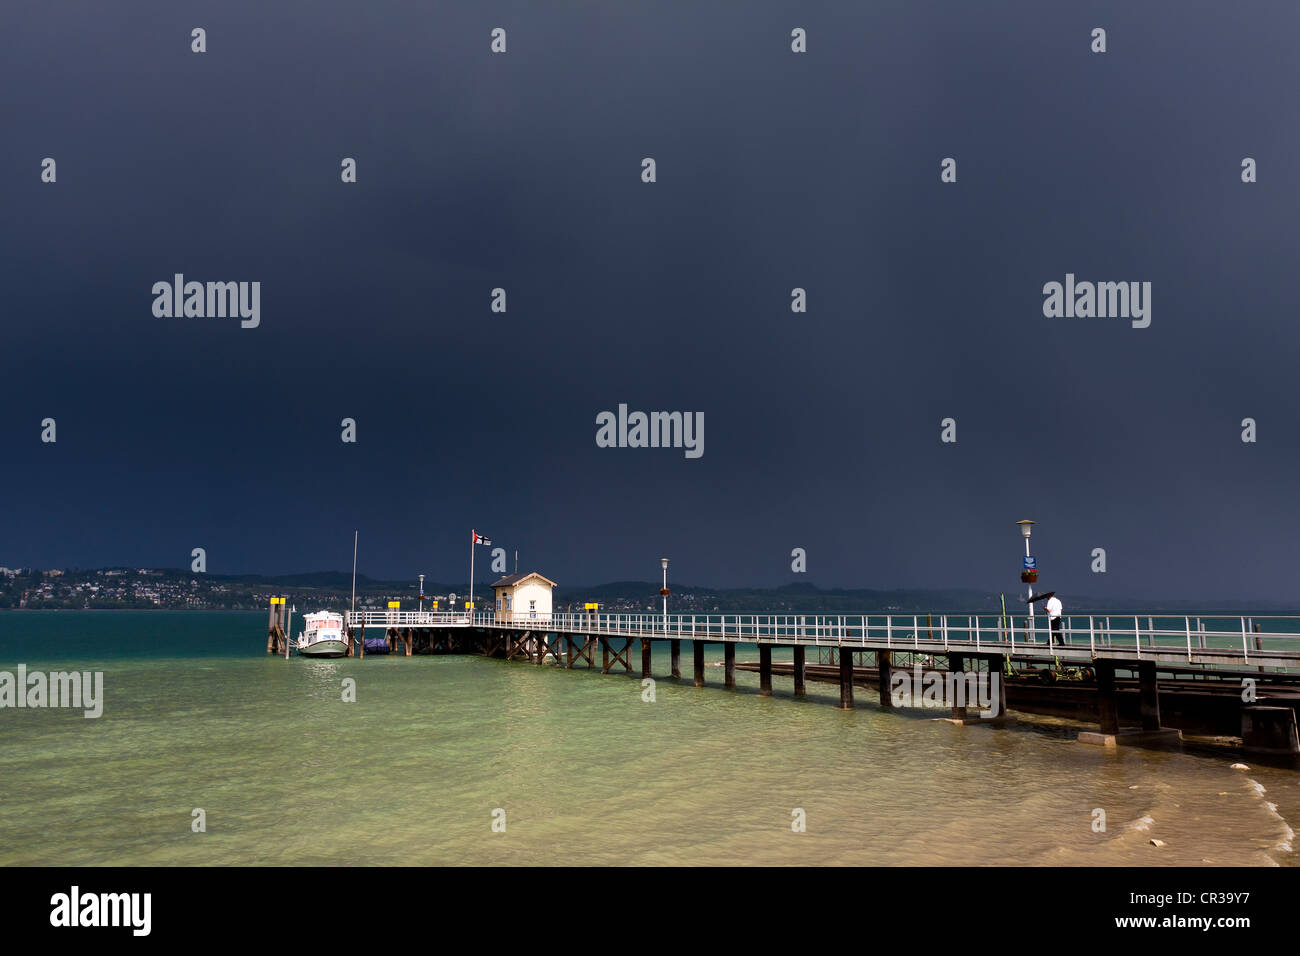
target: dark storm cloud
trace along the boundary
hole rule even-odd
[[[1292,597],[1297,452],[1296,131],[1287,108],[1298,78],[1292,5],[1106,4],[1055,12],[1033,3],[963,4],[249,4],[215,6],[47,4],[3,13],[3,375],[6,516],[0,562],[13,566],[182,565],[202,545],[212,571],[346,568],[352,528],[361,528],[363,571],[459,581],[471,525],[562,583],[656,576],[659,554],[673,555],[676,579],[724,585],[789,581],[791,548],[807,548],[810,579],[825,585],[1018,587],[1017,517],[1041,521],[1035,544],[1046,581],[1068,593]],[[595,447],[595,415],[618,406],[705,412],[706,454]],[[1153,282],[1153,324],[1042,317],[1042,286],[1070,272],[1080,279]],[[150,287],[179,271],[194,280],[260,280],[263,323],[152,317]],[[509,53],[488,54],[492,27],[509,30]],[[810,53],[789,53],[791,27],[808,29]],[[1088,53],[1092,27],[1107,27],[1110,52]],[[1241,157],[1259,160],[1260,183],[1239,182]],[[359,183],[339,183],[341,157],[357,157]],[[58,159],[58,184],[37,181],[42,157]],[[1088,573],[1092,548],[1107,548],[1109,574]],[[207,28],[209,53],[189,53],[191,27]],[[38,422],[58,419],[58,445],[40,444]],[[957,418],[958,444],[939,444],[939,421]],[[358,420],[359,444],[339,442],[341,418]],[[958,159],[958,183],[938,182],[942,157]],[[809,313],[790,313],[792,287],[808,289]],[[1244,416],[1259,420],[1258,444],[1238,440]],[[487,310],[495,286],[509,293],[508,314]],[[638,180],[643,156],[659,162],[654,186]]]

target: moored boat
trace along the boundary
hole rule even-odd
[[[305,615],[305,630],[301,633],[297,643],[298,653],[306,656],[319,657],[344,657],[347,652],[347,642],[343,632],[343,615],[332,612],[324,611]]]

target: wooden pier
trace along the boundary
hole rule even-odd
[[[381,629],[394,653],[476,654],[493,657],[633,674],[633,648],[640,647],[639,676],[652,677],[654,641],[668,644],[670,677],[681,678],[681,641],[692,642],[692,681],[695,687],[707,687],[706,648],[712,643],[723,648],[722,686],[735,688],[737,644],[756,644],[760,660],[743,666],[758,673],[760,696],[772,696],[773,673],[789,674],[796,698],[805,696],[809,676],[808,649],[833,662],[833,672],[821,663],[812,664],[814,679],[838,682],[840,708],[855,708],[855,686],[874,682],[878,707],[891,708],[895,655],[952,672],[998,674],[985,680],[998,697],[992,712],[1006,715],[1008,682],[1017,700],[1027,700],[1025,672],[1053,682],[1058,674],[1070,675],[1060,697],[1084,690],[1099,732],[1080,736],[1098,744],[1165,742],[1180,735],[1161,721],[1161,695],[1183,694],[1188,686],[1213,687],[1220,711],[1232,693],[1240,698],[1235,708],[1245,744],[1280,753],[1300,754],[1296,714],[1300,706],[1300,633],[1290,628],[1262,633],[1251,619],[1180,619],[1183,627],[1155,626],[1156,615],[1128,617],[1118,624],[1110,617],[1070,618],[1057,645],[1031,620],[989,615],[783,615],[749,614],[681,615],[586,613],[498,617],[490,612],[431,612],[390,610],[345,613],[345,629],[352,647],[362,648],[366,627]],[[1127,702],[1136,695],[1136,727],[1121,729],[1121,698]],[[979,720],[965,706],[953,708],[952,719],[963,724]],[[276,646],[277,611],[273,605],[268,650]],[[774,668],[773,650],[791,658]],[[1253,696],[1242,691],[1248,682],[1259,687]]]

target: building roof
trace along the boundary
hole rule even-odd
[[[535,577],[548,584],[553,588],[559,585],[536,572],[529,572],[524,574],[518,573],[506,576],[495,582],[491,586],[493,589],[506,587],[512,587],[517,585],[530,578]]]

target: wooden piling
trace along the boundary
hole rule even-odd
[[[796,644],[793,648],[793,666],[794,696],[799,697],[806,696],[806,679],[805,646]]]
[[[680,647],[681,643],[680,639],[671,639],[670,644],[671,677],[679,680],[681,676],[680,663]]]
[[[282,599],[273,599],[269,611],[267,649],[267,654],[278,654],[281,648],[281,641],[284,637],[284,625],[288,623],[282,619],[283,604]]]
[[[759,643],[760,663],[760,696],[772,696],[771,645]]]
[[[602,674],[608,674],[610,670],[610,648],[607,638],[601,637],[600,642],[602,649]]]
[[[963,689],[960,696],[954,695],[951,717],[955,720],[965,720],[967,716],[967,708]],[[949,672],[958,674],[964,670],[964,657],[959,654],[949,654]]]
[[[877,651],[878,673],[878,695],[879,703],[882,708],[888,709],[893,707],[890,684],[892,676],[892,652],[885,650]]]
[[[988,659],[987,663],[989,675],[989,686],[992,691],[996,685],[997,694],[994,704],[996,711],[996,716],[1004,718],[1007,714],[1007,701],[1006,658],[1000,655]]]
[[[705,677],[704,673],[705,663],[704,656],[705,644],[697,639],[692,641],[693,649],[694,687],[705,687]]]
[[[839,662],[840,694],[840,709],[854,709],[853,672],[854,664],[853,653],[851,649],[841,646],[837,651]]]
[[[1113,661],[1097,660],[1094,665],[1097,682],[1097,704],[1100,729],[1102,734],[1118,734],[1119,726],[1115,679],[1115,665]]]
[[[1153,731],[1161,729],[1158,686],[1156,676],[1156,666],[1154,661],[1143,660],[1138,664],[1140,695],[1140,708],[1143,731]]]
[[[646,637],[641,640],[641,653],[642,657],[641,674],[642,678],[650,678],[652,675],[652,641]]]
[[[735,664],[736,646],[735,642],[724,642],[724,686],[727,688],[735,688],[736,684],[735,672],[736,672]]]

